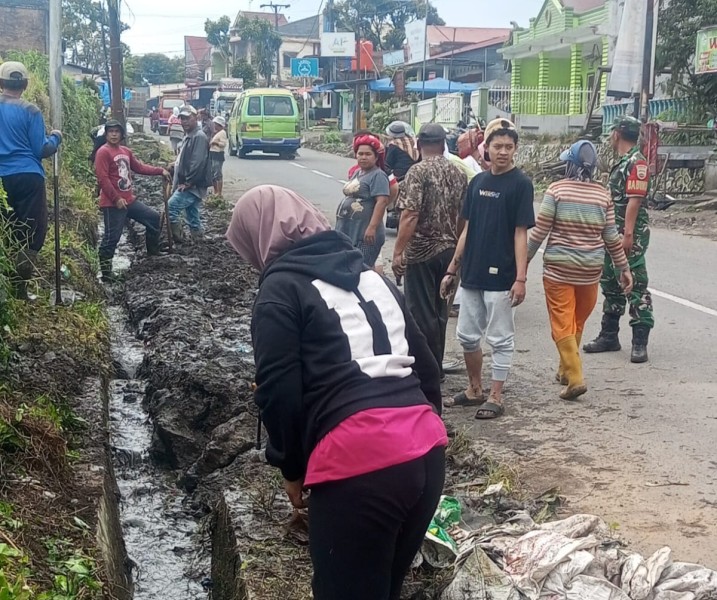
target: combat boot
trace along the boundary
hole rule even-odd
[[[34,272],[34,264],[37,258],[38,252],[33,250],[25,249],[19,251],[15,258],[15,276],[13,279],[14,289],[16,298],[25,301],[29,300],[28,289],[29,283],[33,276]]]
[[[619,329],[620,315],[612,314],[603,314],[600,333],[596,339],[584,345],[583,350],[587,353],[597,353],[621,351],[621,346],[619,340]]]
[[[644,363],[648,361],[648,353],[647,348],[650,331],[649,327],[642,325],[637,325],[632,327],[633,331],[631,358],[631,363]]]

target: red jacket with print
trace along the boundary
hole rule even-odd
[[[130,205],[136,198],[133,191],[133,173],[150,176],[159,176],[163,174],[163,168],[147,165],[136,159],[129,148],[122,146],[113,146],[106,144],[98,150],[95,160],[95,170],[100,190],[100,208],[107,208],[115,207],[117,198],[122,198]]]

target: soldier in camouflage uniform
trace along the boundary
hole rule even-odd
[[[602,327],[598,337],[583,347],[586,353],[617,351],[621,349],[618,336],[620,318],[625,312],[628,300],[630,305],[630,325],[633,331],[631,362],[643,363],[648,360],[647,347],[649,334],[654,325],[652,298],[648,288],[648,276],[645,257],[649,244],[650,234],[647,204],[651,191],[648,163],[638,147],[641,125],[634,117],[621,117],[614,121],[610,140],[620,159],[611,172],[609,186],[614,204],[616,221],[619,231],[623,236],[623,246],[628,258],[634,281],[633,291],[626,297],[620,286],[618,273],[616,273],[609,256],[606,256],[601,286],[604,297]]]

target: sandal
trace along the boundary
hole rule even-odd
[[[443,404],[445,408],[459,407],[457,406],[471,407],[480,406],[484,404],[486,400],[485,396],[482,394],[477,398],[473,399],[468,397],[465,392],[461,392],[453,397],[452,399],[445,400]]]
[[[503,404],[497,404],[493,402],[487,402],[481,406],[476,413],[475,418],[479,420],[489,420],[497,418],[503,415],[505,411],[505,408]]]

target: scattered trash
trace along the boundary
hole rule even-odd
[[[420,554],[432,567],[441,569],[448,554],[435,549],[451,549],[455,558],[453,578],[440,595],[440,600],[707,600],[717,598],[717,572],[697,565],[673,563],[670,548],[663,547],[648,558],[623,549],[620,541],[616,540],[605,522],[595,515],[575,515],[566,519],[538,525],[526,512],[521,512],[502,524],[489,525],[474,531],[460,530],[456,524],[463,511],[457,499],[443,497]],[[482,496],[489,497],[501,491],[500,484],[484,490]]]

